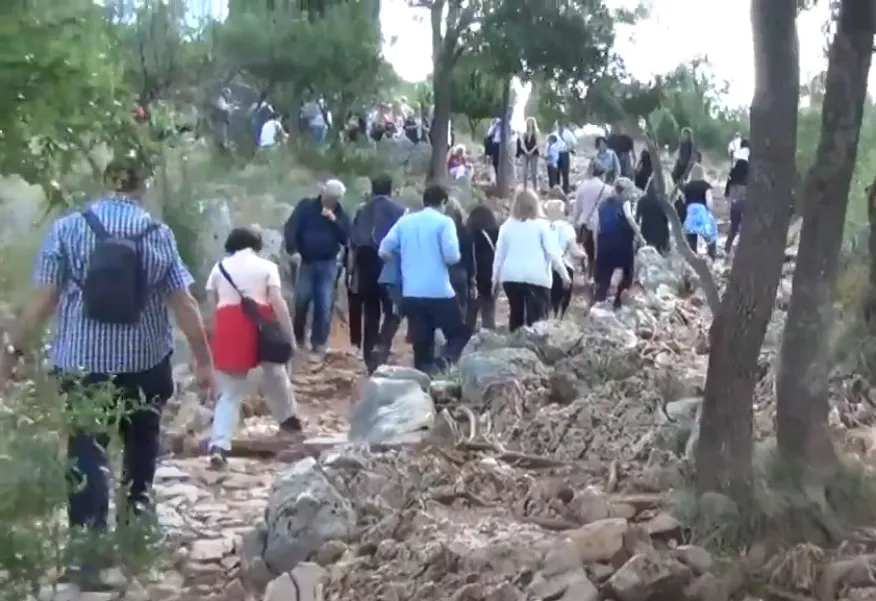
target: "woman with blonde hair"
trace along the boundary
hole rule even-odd
[[[563,262],[567,273],[570,279],[574,277],[574,264],[586,256],[584,252],[577,243],[577,235],[574,227],[568,220],[566,216],[566,204],[563,200],[552,199],[545,202],[544,207],[545,213],[550,225],[551,231],[559,247],[563,253]],[[550,296],[551,314],[555,317],[562,317],[570,306],[572,295],[572,288],[564,286],[564,281],[561,273],[553,269]]]
[[[526,128],[523,137],[518,139],[517,157],[522,158],[523,184],[524,188],[528,188],[528,183],[531,179],[533,189],[537,189],[537,179],[539,154],[539,143],[540,133],[536,122],[534,118],[530,117],[526,119]]]
[[[530,189],[519,190],[511,208],[511,217],[500,226],[493,266],[493,289],[495,294],[501,284],[508,299],[509,307],[509,328],[512,332],[524,325],[530,325],[548,317],[550,291],[552,283],[552,270],[559,274],[565,287],[571,287],[571,280],[563,262],[563,253],[545,218],[538,196]]]
[[[684,202],[684,214],[683,225],[687,241],[693,251],[697,252],[699,239],[702,238],[706,244],[708,254],[713,260],[716,256],[717,232],[716,221],[711,211],[711,191],[712,185],[706,180],[705,172],[701,164],[697,163],[691,167],[689,177],[682,190]]]

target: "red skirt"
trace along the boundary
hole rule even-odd
[[[214,317],[213,330],[210,343],[215,368],[221,371],[232,373],[249,371],[258,365],[257,345],[257,329],[252,320],[245,315],[240,304],[220,306],[217,310]],[[272,307],[265,305],[258,305],[260,314],[267,319],[274,319]]]

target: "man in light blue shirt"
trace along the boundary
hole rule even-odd
[[[464,324],[448,272],[448,266],[458,263],[461,257],[455,223],[441,211],[448,199],[447,192],[440,186],[429,186],[423,194],[424,210],[402,216],[382,240],[378,253],[385,260],[391,260],[397,252],[401,265],[402,313],[407,319],[414,357],[414,367],[426,373],[433,373],[458,359],[470,335]],[[437,329],[441,329],[447,341],[443,357],[437,360],[434,356],[434,335]]]

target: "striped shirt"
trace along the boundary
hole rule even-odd
[[[80,212],[62,217],[56,221],[45,239],[37,259],[34,274],[34,284],[58,286],[60,299],[54,322],[50,354],[51,363],[62,371],[107,374],[135,373],[153,368],[170,354],[173,348],[173,328],[165,301],[170,292],[189,287],[194,279],[180,258],[174,236],[170,228],[164,225],[150,233],[141,241],[142,259],[149,287],[148,296],[139,323],[131,325],[104,324],[85,317],[81,288],[75,282],[84,280],[88,260],[96,245],[96,238]],[[133,201],[124,198],[112,197],[99,200],[90,207],[111,235],[122,237],[132,237],[142,233],[154,221],[150,214]]]

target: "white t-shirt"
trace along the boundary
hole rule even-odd
[[[550,227],[551,231],[555,237],[560,249],[563,253],[563,262],[568,267],[574,267],[574,258],[568,250],[570,243],[575,242],[577,238],[574,226],[565,220],[559,220],[551,222]]]
[[[530,284],[550,288],[552,283],[552,270],[561,272],[565,269],[562,257],[563,252],[557,241],[557,237],[551,230],[549,222],[544,219],[530,219],[522,221],[510,217],[500,226],[493,267],[493,281],[497,283],[513,282]]]
[[[284,132],[282,125],[278,119],[273,119],[266,121],[260,132],[259,147],[269,147],[275,145],[279,138]]]
[[[257,303],[264,305],[268,304],[268,287],[281,287],[281,281],[277,264],[260,256],[251,249],[245,249],[223,259],[221,263],[241,291]],[[206,284],[206,289],[216,291],[218,298],[217,307],[240,304],[241,296],[231,285],[221,272],[217,263],[210,272]]]

